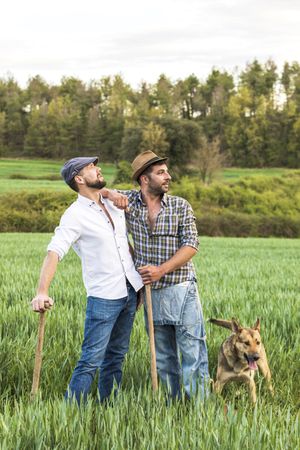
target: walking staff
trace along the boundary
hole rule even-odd
[[[156,360],[155,341],[154,332],[153,315],[152,310],[151,287],[151,285],[149,284],[145,286],[146,294],[146,302],[148,318],[149,336],[150,347],[151,361],[151,373],[152,385],[153,391],[157,391],[158,387],[157,373]]]

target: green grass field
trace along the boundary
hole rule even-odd
[[[31,160],[19,159],[0,159],[0,194],[9,192],[26,190],[26,191],[49,190],[53,191],[68,190],[68,186],[62,180],[49,180],[44,178],[53,176],[60,177],[60,170],[64,161]],[[113,164],[102,163],[101,166],[104,177],[109,185],[115,177],[115,168]],[[34,178],[36,179],[12,179],[11,177],[16,175],[26,176]]]
[[[64,161],[31,160],[27,159],[0,159],[0,194],[5,193],[24,190],[28,191],[47,190],[56,191],[69,189],[62,180],[50,180],[44,179],[50,176],[59,176],[60,170]],[[281,175],[289,172],[289,169],[274,168],[266,169],[253,169],[231,168],[226,168],[218,175],[218,179],[225,181],[231,181],[246,176],[250,176],[265,175],[270,176]],[[105,163],[101,163],[102,171],[109,187],[111,185],[116,173],[116,168],[113,164]],[[11,179],[10,177],[16,175],[33,177],[36,179]]]
[[[221,179],[228,181],[234,180],[238,178],[245,177],[261,175],[264,176],[280,176],[286,174],[290,172],[290,169],[278,168],[264,168],[260,169],[254,168],[256,169],[240,168],[226,168],[222,171],[221,175]]]
[[[40,395],[32,404],[29,399],[37,331],[38,316],[30,311],[29,302],[34,294],[40,268],[50,234],[0,234],[1,255],[0,278],[1,368],[0,407],[0,449],[105,449],[109,450],[138,449],[272,449],[293,450],[299,447],[299,360],[300,240],[202,238],[200,251],[195,260],[199,287],[205,317],[239,318],[244,325],[251,325],[260,316],[262,337],[266,347],[275,390],[275,397],[271,398],[261,377],[257,379],[258,402],[255,408],[250,405],[246,388],[229,387],[222,398],[212,396],[204,408],[195,401],[167,406],[162,390],[154,397],[151,391],[148,342],[144,328],[142,311],[137,314],[129,353],[125,363],[123,387],[113,406],[96,405],[95,391],[86,407],[80,410],[75,406],[66,405],[62,397],[79,354],[82,337],[85,303],[79,260],[72,251],[60,264],[51,292],[57,304],[47,316]],[[207,323],[207,338],[211,375],[215,377],[218,349],[228,332]],[[224,415],[223,409],[225,402],[230,410]]]

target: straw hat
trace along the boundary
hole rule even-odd
[[[153,164],[161,161],[162,162],[167,160],[169,158],[165,157],[160,157],[153,152],[149,150],[143,152],[137,156],[134,160],[131,165],[133,172],[132,179],[137,180],[144,170]]]

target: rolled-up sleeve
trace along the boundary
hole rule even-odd
[[[47,248],[47,251],[52,251],[58,254],[60,260],[66,255],[72,245],[79,239],[81,232],[81,228],[75,217],[67,211],[61,218],[59,226],[55,228],[55,233],[50,242]]]
[[[185,246],[190,246],[198,250],[199,242],[198,238],[198,234],[196,226],[196,219],[192,208],[190,204],[185,200],[180,210],[179,219],[179,227],[178,229],[179,233],[179,237],[180,247]]]

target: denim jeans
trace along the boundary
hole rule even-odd
[[[88,297],[87,303],[84,336],[81,356],[75,368],[65,396],[66,399],[72,399],[74,396],[79,404],[81,400],[85,401],[90,390],[92,382],[98,368],[100,371],[98,383],[98,389],[101,402],[110,397],[114,385],[120,387],[122,376],[122,364],[129,347],[130,336],[135,315],[137,298],[136,293],[131,285],[127,282],[128,297],[117,299],[104,299],[93,297]]]
[[[176,398],[181,398],[181,382],[187,397],[198,395],[201,400],[209,395],[209,382],[208,359],[205,330],[201,305],[195,280],[170,287],[152,291],[152,300],[155,311],[154,318],[154,326],[157,368],[160,379],[166,387],[171,397]]]

